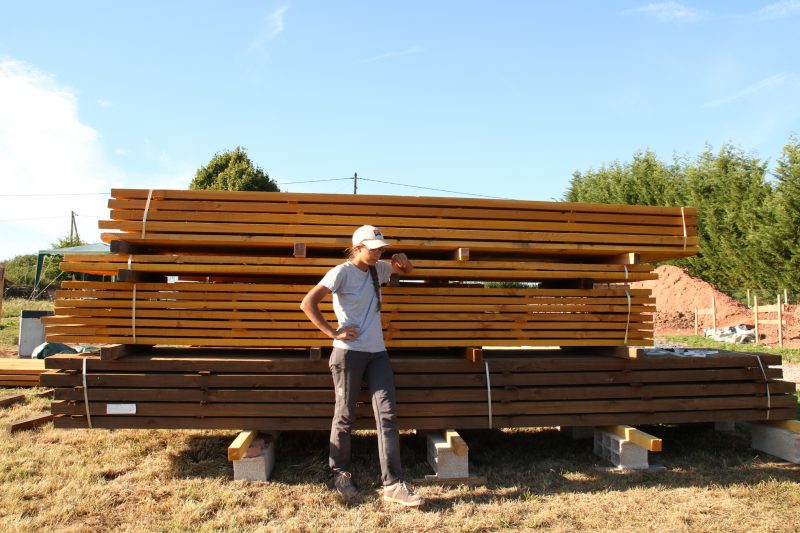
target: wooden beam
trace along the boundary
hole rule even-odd
[[[469,361],[473,363],[479,363],[483,361],[483,349],[475,347],[468,347],[464,349],[464,357]]]
[[[11,422],[8,426],[8,431],[12,433],[23,430],[32,429],[48,423],[54,420],[55,416],[56,415],[48,413],[46,414],[41,414],[21,420]]]
[[[18,395],[14,395],[5,397],[0,399],[0,407],[7,407],[19,403],[26,401],[26,397],[23,393]]]
[[[242,431],[228,447],[228,460],[230,461],[239,460],[243,458],[252,442],[259,433],[256,431]]]
[[[115,345],[104,346],[100,348],[101,360],[116,360],[124,357],[143,353],[152,348],[152,345],[113,344]]]
[[[614,426],[602,426],[597,429],[614,434],[639,446],[649,451],[656,452],[662,451],[662,439],[658,438],[654,436],[632,427],[624,425],[618,425]]]
[[[470,257],[470,253],[469,248],[463,247],[459,247],[454,254],[454,259],[457,261],[469,261]]]
[[[455,454],[459,456],[464,456],[468,455],[469,447],[461,436],[454,430],[441,430],[440,432]]]
[[[606,263],[612,264],[635,265],[641,263],[641,254],[638,253],[630,252],[611,257]]]

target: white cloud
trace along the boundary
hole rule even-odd
[[[53,78],[22,62],[0,57],[0,164],[3,185],[0,196],[0,260],[24,253],[31,253],[43,248],[69,232],[71,211],[78,213],[78,226],[81,237],[92,242],[99,239],[96,216],[107,217],[107,196],[99,193],[108,192],[112,182],[119,181],[120,173],[109,165],[103,156],[97,132],[79,120],[76,99],[72,90],[57,83]],[[56,193],[61,196],[31,196]]]
[[[742,99],[748,97],[773,89],[791,81],[792,77],[789,73],[779,73],[761,80],[752,84],[741,90],[721,98],[710,101],[704,104],[703,107],[717,107],[729,104]]]
[[[361,64],[371,63],[381,61],[390,58],[405,56],[424,52],[424,49],[419,47],[414,47],[395,52],[391,52],[385,53],[375,57],[361,62]]]
[[[697,11],[678,2],[670,1],[669,2],[651,3],[640,7],[627,10],[622,13],[626,15],[631,14],[642,14],[665,21],[672,21],[691,22],[697,20],[700,16]]]
[[[289,8],[287,4],[269,13],[264,17],[261,29],[251,43],[250,48],[252,50],[261,49],[269,41],[273,39],[283,32],[285,28],[284,21],[285,15]]]
[[[777,19],[784,18],[800,14],[800,0],[783,0],[765,6],[757,12],[761,18],[768,19]]]
[[[109,100],[99,99],[101,100],[97,100],[97,105],[103,109],[108,109],[112,107],[113,106],[112,102],[108,101]]]

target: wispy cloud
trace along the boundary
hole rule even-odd
[[[284,5],[267,14],[263,20],[261,29],[253,40],[250,45],[250,50],[260,49],[269,41],[273,39],[283,32],[285,28],[284,17],[289,8],[289,5]]]
[[[800,0],[784,0],[763,6],[758,12],[758,16],[764,19],[779,19],[794,16],[800,14]]]
[[[424,49],[419,47],[414,47],[403,50],[394,52],[390,52],[379,55],[370,59],[359,62],[359,64],[364,64],[377,62],[392,58],[416,54],[424,52]]]
[[[90,217],[107,215],[106,197],[102,195],[122,174],[104,158],[98,133],[79,119],[76,93],[47,74],[21,61],[0,57],[0,167],[2,171],[3,189],[0,196],[1,225],[0,260],[22,253],[30,253],[45,248],[69,231],[70,210],[79,214],[78,223],[81,237],[89,241],[98,240],[97,219]],[[29,196],[44,193],[64,196]],[[78,197],[67,193],[82,193]]]
[[[658,19],[664,21],[692,22],[697,20],[701,17],[699,12],[678,2],[670,1],[669,2],[651,3],[635,8],[630,9],[623,11],[623,15],[640,14]]]
[[[788,82],[792,79],[792,75],[788,73],[779,73],[756,82],[739,91],[724,97],[710,101],[704,104],[703,107],[710,108],[726,105],[742,99],[748,97],[776,88]]]
[[[113,104],[111,101],[103,99],[98,99],[97,102],[98,106],[103,109],[107,109],[112,108]]]

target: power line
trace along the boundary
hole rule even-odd
[[[330,179],[308,180],[301,181],[285,182],[276,182],[280,185],[284,185],[299,184],[308,183],[327,182],[334,181],[353,180],[352,176],[347,178],[336,178]]]
[[[0,219],[0,222],[15,222],[20,221],[39,220],[54,219],[67,218],[72,215],[57,215],[59,216],[35,217],[26,218],[8,219]],[[95,215],[82,215],[75,213],[76,217],[94,218],[96,219],[105,218],[108,216],[102,215],[103,216]]]
[[[366,178],[361,177],[360,180],[400,186],[420,189],[457,194],[480,197],[493,199],[508,200],[508,198],[499,197],[479,194],[448,190],[428,187],[386,181]]]

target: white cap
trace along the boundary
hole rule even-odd
[[[370,225],[363,225],[354,232],[352,239],[352,245],[354,246],[363,245],[369,249],[375,249],[387,246],[389,246],[389,242],[385,241],[382,232],[377,228]]]

